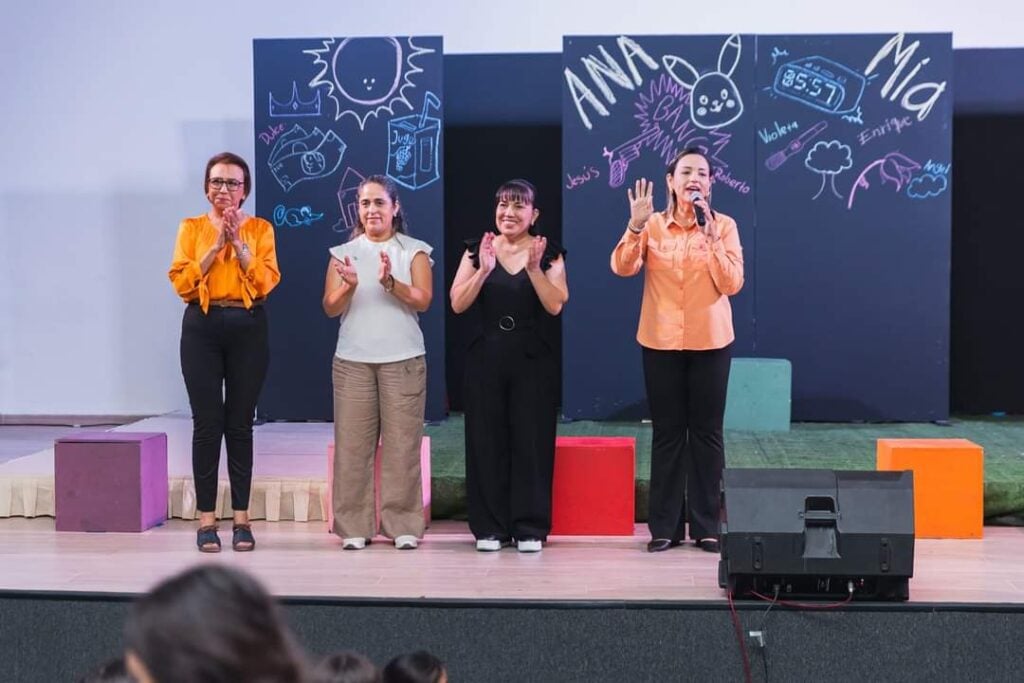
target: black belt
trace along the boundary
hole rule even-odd
[[[485,326],[485,329],[496,330],[500,332],[512,332],[518,330],[530,329],[536,326],[536,319],[529,319],[517,318],[511,315],[503,315],[491,323]]]

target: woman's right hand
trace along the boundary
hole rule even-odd
[[[643,177],[636,181],[634,189],[627,188],[627,193],[630,205],[630,215],[629,226],[636,231],[642,230],[653,211],[653,183]]]
[[[485,276],[490,274],[496,266],[496,254],[493,242],[495,235],[490,232],[486,232],[482,237],[479,248],[479,269]]]
[[[351,286],[358,284],[358,276],[355,267],[352,265],[350,257],[346,255],[343,261],[332,257],[332,266],[343,282]]]

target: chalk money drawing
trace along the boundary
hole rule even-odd
[[[303,101],[299,98],[297,82],[293,82],[290,100],[283,103],[276,101],[272,93],[268,93],[269,105],[269,116],[273,118],[291,117],[320,116],[321,112],[321,95],[319,91],[315,91],[312,100]]]
[[[412,39],[382,38],[347,38],[338,43],[334,38],[322,40],[323,48],[303,51],[314,58],[314,65],[320,67],[320,72],[308,83],[311,88],[326,88],[327,95],[336,105],[335,121],[347,115],[356,119],[360,129],[364,129],[367,120],[384,112],[394,116],[394,106],[400,104],[412,110],[407,91],[416,89],[412,77],[424,70],[416,64],[416,58],[435,51],[414,45]]]
[[[275,178],[287,193],[299,182],[321,178],[330,175],[338,168],[347,147],[346,143],[330,130],[325,133],[315,127],[311,133],[306,131],[302,126],[296,124],[280,137],[272,148],[269,156],[268,165]]]
[[[850,147],[837,140],[819,141],[809,151],[804,163],[806,168],[821,175],[822,179],[821,187],[812,199],[817,199],[825,189],[827,183],[830,187],[832,193],[836,198],[843,199],[835,187],[835,177],[843,171],[852,168],[852,151]]]
[[[742,50],[741,37],[737,34],[733,34],[726,39],[720,51],[716,71],[700,74],[689,62],[675,55],[664,55],[662,61],[667,73],[683,87],[692,90],[691,102],[691,118],[695,125],[704,129],[716,129],[727,125],[737,120],[743,114],[743,102],[737,87],[732,79],[732,75],[739,63]]]

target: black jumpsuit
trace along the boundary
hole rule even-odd
[[[546,331],[552,316],[544,310],[524,268],[513,276],[498,263],[486,280],[476,300],[479,317],[478,329],[467,351],[464,394],[465,406],[466,476],[469,528],[477,539],[493,536],[503,540],[546,539],[551,527],[551,494],[557,418],[557,363]],[[565,250],[549,241],[541,263],[544,271]],[[475,266],[479,267],[479,239],[465,241]]]

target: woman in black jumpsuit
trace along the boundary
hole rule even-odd
[[[526,180],[511,180],[500,187],[496,194],[496,233],[488,232],[480,239],[469,240],[451,289],[452,309],[460,314],[478,301],[479,325],[466,357],[465,402],[466,478],[470,529],[475,536],[478,551],[495,551],[515,540],[520,552],[539,552],[551,526],[551,492],[557,412],[556,397],[556,363],[551,344],[544,334],[544,318],[558,315],[568,298],[563,249],[530,231],[540,214],[534,205],[536,189]]]

